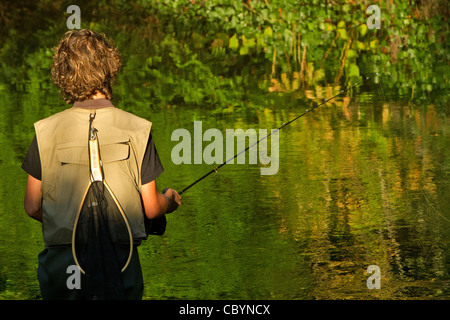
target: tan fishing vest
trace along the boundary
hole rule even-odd
[[[92,110],[73,107],[35,123],[36,132],[42,169],[42,209],[43,213],[42,226],[44,241],[46,246],[71,244],[72,240],[72,234],[75,218],[80,210],[90,183],[88,150],[89,124],[90,113],[97,112],[92,125],[98,130],[98,135],[105,179],[124,211],[130,225],[134,240],[138,241],[146,238],[144,223],[144,213],[140,197],[141,179],[141,167],[151,128],[151,122],[114,107],[110,107]]]

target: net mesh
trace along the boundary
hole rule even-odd
[[[91,185],[86,195],[78,221],[75,237],[75,252],[80,267],[84,270],[86,279],[86,291],[88,299],[119,299],[123,298],[123,287],[121,277],[121,271],[126,264],[130,253],[130,241],[127,226],[123,218],[119,209],[109,191],[101,181],[95,181]]]
[[[97,131],[92,125],[95,114],[90,116],[89,137],[89,150],[91,183],[85,198],[74,229],[74,251],[75,259],[85,275],[85,293],[87,299],[124,299],[124,291],[121,273],[126,267],[130,257],[132,248],[129,226],[123,213],[103,178],[103,172],[101,162]]]

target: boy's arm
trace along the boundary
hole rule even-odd
[[[32,218],[41,222],[42,222],[42,218],[41,199],[42,195],[41,190],[41,181],[37,179],[30,175],[29,174],[27,185],[24,202],[24,207],[27,214]]]
[[[154,180],[146,184],[142,185],[141,190],[141,196],[146,216],[150,219],[153,219],[166,213],[174,212],[181,203],[181,197],[176,191],[172,189],[168,189],[164,194],[159,193],[156,188],[156,184],[155,180]]]

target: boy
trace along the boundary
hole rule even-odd
[[[38,278],[43,299],[84,299],[97,297],[86,294],[85,288],[71,290],[67,286],[67,268],[75,264],[73,252],[74,228],[90,183],[89,171],[88,142],[90,124],[94,126],[100,148],[104,176],[127,218],[134,245],[128,265],[120,275],[121,299],[141,299],[143,290],[142,274],[136,246],[146,237],[144,218],[153,219],[174,211],[181,203],[179,194],[171,188],[162,194],[157,191],[155,180],[163,171],[151,134],[151,122],[116,108],[111,104],[112,94],[111,83],[121,66],[120,54],[102,34],[83,29],[70,31],[66,33],[56,49],[52,69],[52,77],[65,99],[72,107],[40,121],[35,124],[36,135],[21,167],[29,174],[24,203],[26,214],[42,223],[45,248],[39,255]]]

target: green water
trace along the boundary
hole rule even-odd
[[[375,86],[366,102],[360,102],[357,95],[347,106],[341,103],[325,105],[281,130],[278,173],[270,176],[260,176],[260,164],[229,164],[185,193],[182,206],[168,217],[168,231],[163,237],[152,237],[139,248],[146,286],[144,297],[150,299],[357,299],[449,298],[449,214],[450,134],[449,117],[435,111],[434,107],[408,106],[405,101],[388,102],[378,99]],[[26,216],[22,206],[27,175],[19,168],[33,134],[31,123],[65,106],[57,97],[40,96],[38,101],[28,98],[26,91],[8,94],[1,102],[9,112],[3,112],[1,120],[2,172],[0,222],[0,293],[3,298],[35,299],[40,297],[36,276],[38,252],[43,249],[40,224]],[[157,181],[159,188],[167,186],[181,189],[212,168],[205,164],[188,164],[174,165],[171,160],[171,149],[178,143],[169,139],[173,130],[183,127],[193,132],[193,120],[203,121],[203,129],[216,128],[222,131],[232,128],[275,128],[295,116],[304,108],[294,104],[239,116],[233,115],[212,116],[196,107],[172,110],[138,109],[133,112],[152,121],[154,139],[166,172]],[[366,285],[368,265],[378,265],[381,270],[381,290],[369,290]],[[115,105],[132,110],[119,101]]]
[[[371,80],[283,128],[279,134],[279,171],[273,175],[260,175],[261,164],[229,164],[182,194],[182,207],[169,215],[166,234],[161,237],[151,236],[139,249],[145,284],[144,299],[450,299],[450,111],[448,91],[448,23],[440,13],[443,1],[431,0],[425,3],[411,1],[379,2],[383,16],[381,30],[366,30],[364,5],[355,3],[336,6],[329,2],[284,1],[280,0],[253,2],[252,8],[242,6],[242,0],[218,0],[209,2],[174,0],[169,7],[164,2],[115,0],[111,6],[101,2],[82,7],[82,25],[112,35],[123,55],[124,65],[114,90],[114,105],[153,122],[153,137],[165,171],[157,180],[158,188],[170,187],[181,190],[214,167],[206,164],[174,164],[170,154],[178,142],[170,140],[173,130],[184,128],[193,133],[194,121],[202,121],[203,132],[214,127],[225,135],[226,129],[274,129],[369,74]],[[20,167],[34,134],[33,123],[67,107],[50,80],[51,48],[66,30],[64,22],[65,4],[48,6],[47,2],[24,1],[21,5],[8,3],[9,18],[0,22],[9,31],[0,34],[0,299],[40,299],[37,271],[37,255],[43,248],[41,225],[24,214],[23,203],[27,175]],[[381,272],[380,289],[368,289],[366,269],[372,265],[378,266]]]

